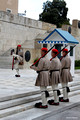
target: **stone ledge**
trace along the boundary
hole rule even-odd
[[[42,116],[34,119],[32,120],[44,120],[49,117],[56,115],[67,110],[77,106],[80,105],[80,102],[79,102],[72,104],[68,106],[61,108],[55,111],[53,111]]]

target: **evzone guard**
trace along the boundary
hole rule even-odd
[[[71,66],[71,62],[70,57],[66,54],[68,54],[68,49],[64,49],[62,52],[63,57],[64,56],[61,61],[62,70],[61,71],[61,82],[63,90],[63,97],[60,98],[60,102],[69,102],[68,93],[69,91],[70,93],[70,90],[68,86],[68,82],[72,82],[73,81],[70,71]]]
[[[47,55],[45,55],[45,56],[41,58],[39,62],[37,68],[36,66],[32,66],[29,68],[33,69],[38,72],[38,74],[35,85],[40,87],[42,102],[43,103],[40,102],[35,104],[35,107],[40,108],[48,108],[47,101],[47,97],[49,96],[47,90],[47,86],[49,86],[49,72],[50,62],[48,58],[47,59]],[[41,51],[41,56],[42,56],[49,50],[46,48],[42,48]]]
[[[62,102],[69,102],[68,93],[69,91],[70,93],[70,90],[68,86],[68,82],[72,82],[73,80],[70,72],[71,62],[70,57],[66,54],[68,54],[68,49],[64,49],[60,51],[62,51],[63,59],[62,58],[61,63],[58,57],[57,56],[60,52],[58,54],[58,50],[57,49],[53,49],[51,53],[53,59],[52,59],[51,63],[48,61],[50,60],[48,60],[46,55],[42,58],[41,58],[39,62],[38,67],[33,66],[29,67],[37,71],[38,72],[38,76],[36,82],[35,86],[36,84],[36,86],[40,86],[41,93],[42,103],[40,102],[35,104],[35,107],[40,108],[48,108],[46,95],[49,95],[44,93],[47,93],[47,86],[52,86],[52,88],[54,96],[54,101],[53,99],[48,101],[49,104],[52,105],[59,105],[59,101]],[[60,93],[61,94],[58,88],[58,84],[60,83],[62,84],[63,92],[63,97],[59,98]],[[41,51],[41,55],[43,55],[48,51],[47,48],[42,48]],[[50,75],[49,73],[50,71]]]
[[[12,55],[13,55],[12,70],[15,69],[17,74],[16,73],[15,77],[20,77],[19,70],[19,65],[23,65],[23,51],[21,47],[21,45],[18,45],[16,49],[16,53],[15,50]]]
[[[52,86],[53,93],[54,97],[54,101],[53,99],[48,101],[49,104],[52,105],[59,105],[59,98],[60,92],[58,88],[58,84],[59,84],[61,79],[60,78],[61,64],[60,60],[59,59],[56,55],[58,54],[58,50],[56,49],[52,49],[51,55],[53,59],[52,60],[50,64],[50,69],[49,67],[50,75],[50,84],[49,82],[50,86]]]

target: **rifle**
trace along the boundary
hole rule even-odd
[[[33,66],[42,58],[48,53],[52,50],[50,49],[54,49],[52,48],[56,45],[53,46],[43,55],[35,62],[30,66]]]
[[[14,68],[14,55],[13,57],[12,66],[12,71]]]
[[[55,56],[50,59],[50,61],[63,51],[63,49],[64,49],[69,45],[66,45],[61,51],[60,49],[60,53],[59,51]]]
[[[76,45],[75,45],[66,53],[67,54],[63,56],[59,59],[62,60],[62,58],[66,56]]]

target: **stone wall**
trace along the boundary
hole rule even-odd
[[[0,11],[7,11],[7,9],[11,10],[11,13],[14,14],[18,14],[18,0],[0,0]]]
[[[8,51],[12,49],[10,48],[17,48],[15,47],[19,44],[21,44],[24,52],[24,55],[26,51],[29,50],[31,54],[31,58],[29,62],[27,64],[24,60],[25,65],[24,63],[24,68],[29,67],[30,64],[32,64],[35,58],[40,57],[40,50],[42,46],[42,45],[37,43],[38,40],[40,40],[36,37],[39,35],[44,35],[44,33],[50,32],[56,28],[56,26],[52,24],[50,24],[36,20],[30,19],[31,18],[22,17],[17,15],[9,14],[5,12],[0,11],[0,55],[6,55],[11,52]],[[67,25],[63,25],[62,28],[64,30],[68,31],[68,28],[71,27],[71,34],[80,42],[80,28],[78,28],[78,24],[79,20],[73,20],[73,22],[72,26]],[[74,53],[76,53],[75,57],[76,59],[80,59],[80,44],[76,46],[76,52]]]
[[[52,27],[55,28],[56,28],[56,26],[51,24],[46,23],[39,21],[24,17],[21,17],[17,15],[9,14],[5,12],[0,12],[0,55],[6,51],[11,48],[14,48],[18,45],[16,44],[20,44],[24,46],[22,47],[29,48],[34,48],[34,41],[37,35],[39,34],[43,34]]]
[[[55,25],[51,24],[50,24],[36,20],[30,19],[31,18],[22,17],[17,15],[9,14],[5,12],[0,11],[0,55],[4,55],[8,53],[6,53],[7,50],[9,54],[10,52],[8,51],[12,49],[10,48],[14,48],[15,49],[18,44],[21,44],[25,55],[26,50],[29,50],[31,53],[31,59],[29,63],[26,63],[25,61],[24,67],[29,66],[28,64],[31,64],[36,57],[40,57],[40,52],[41,46],[42,45],[37,44],[37,46],[39,45],[39,47],[37,47],[36,46],[37,41],[36,36],[40,35],[38,34],[43,34],[48,31],[52,28],[55,29],[56,27]]]
[[[72,25],[72,26],[67,25],[63,25],[62,28],[64,30],[68,31],[68,28],[71,27],[71,32],[72,36],[74,36],[80,43],[80,27],[79,29],[78,24],[79,20],[73,20]],[[76,60],[80,60],[80,45],[79,43],[75,49],[75,58]]]
[[[16,48],[17,45],[20,44],[22,45],[24,52],[24,54],[26,50],[29,50],[31,53],[31,59],[29,63],[31,64],[35,58],[40,56],[40,49],[42,46],[36,42],[40,39],[36,39],[36,36],[40,35],[38,34],[43,34],[47,32],[49,32],[55,29],[56,27],[55,25],[51,24],[50,24],[36,20],[30,19],[31,18],[22,17],[17,15],[9,14],[5,12],[0,11],[0,55],[4,54],[7,51],[11,50],[11,48]],[[72,26],[67,25],[63,25],[62,28],[64,30],[68,31],[68,28],[71,27],[71,34],[80,42],[80,28],[78,28],[78,24],[79,20],[73,20]],[[77,44],[76,51],[76,57],[74,58],[79,59],[80,59],[80,44],[78,46]]]

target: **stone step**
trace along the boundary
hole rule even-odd
[[[0,61],[0,65],[5,65],[3,64],[7,65],[11,65],[12,63],[12,61]]]
[[[12,58],[12,56],[0,56],[0,60],[5,60],[3,61],[7,60],[11,60]]]
[[[8,116],[0,119],[1,120],[32,120],[36,118],[36,120],[39,120],[37,119],[42,120],[42,119],[37,118],[44,115],[45,115],[52,112],[55,113],[56,111],[56,114],[61,112],[61,108],[62,110],[63,111],[68,108],[70,109],[71,108],[77,105],[78,105],[78,102],[80,104],[79,100],[80,102],[80,95],[78,95],[70,97],[70,102],[68,103],[60,103],[60,105],[58,106],[47,105],[49,106],[48,109],[43,110],[45,109],[39,109],[33,108],[19,113]]]
[[[5,63],[1,64],[0,62],[0,67],[6,67],[7,66],[9,67],[13,64],[9,63]]]
[[[17,93],[18,94],[6,95],[5,97],[1,97],[0,100],[0,102],[2,102],[16,99],[25,97],[28,96],[26,97],[30,96],[40,94],[40,90],[35,90],[30,92],[20,93],[19,94]],[[72,87],[74,90],[74,87],[78,87],[80,86],[80,82],[71,82],[73,83],[69,83],[70,90]],[[48,91],[51,91],[51,87],[50,88],[49,86]],[[60,85],[59,88],[60,89],[62,89]],[[78,89],[79,88],[77,88],[77,89]]]
[[[11,65],[0,65],[0,69],[11,69]]]
[[[0,61],[0,65],[5,65],[3,64],[7,65],[11,65],[12,63],[12,61]]]
[[[2,97],[0,98],[0,102],[3,102],[16,99],[25,97],[28,96],[26,97],[39,94],[40,92],[38,89],[37,91],[33,91],[26,93],[15,94],[8,96]]]
[[[38,95],[34,95],[26,97],[16,99],[8,101],[2,102],[0,104],[0,110],[5,109],[16,106],[20,105],[31,102],[36,100],[40,100],[41,96],[40,98],[40,94]]]
[[[0,62],[0,67],[5,67],[3,66],[7,67],[5,66],[11,66],[13,64],[11,63],[7,63],[3,62],[2,65]]]
[[[2,60],[0,60],[0,63],[4,63],[2,64],[6,63],[10,63],[11,64],[12,63],[12,59],[10,60],[6,60],[6,57],[4,61],[4,59]]]
[[[10,56],[12,48],[9,49],[1,54],[2,58],[4,56]]]
[[[0,68],[5,69],[3,68],[7,69],[11,69],[12,63],[12,56],[5,56],[7,57],[4,56],[0,56]]]
[[[32,102],[36,100],[40,100],[41,99],[41,95],[39,94],[35,94],[37,95],[33,95],[20,98],[9,100],[4,102],[0,102],[0,110],[5,109],[16,106],[21,105],[23,104]],[[78,86],[73,87],[69,88],[71,89],[71,92],[76,91],[78,91],[80,89],[80,85]],[[50,93],[50,97],[53,96],[53,91],[48,92]],[[62,91],[61,92],[62,94]]]
[[[17,106],[10,108],[2,110],[0,110],[0,118],[2,118],[16,114],[30,109],[34,108],[34,104],[37,102],[40,102],[38,101],[34,101],[36,102],[32,102],[27,104],[23,104],[19,106]],[[80,94],[80,90],[72,92],[69,94],[69,98],[70,97]],[[50,99],[54,98],[52,97],[48,98]],[[26,118],[26,120],[27,120],[27,119]]]

